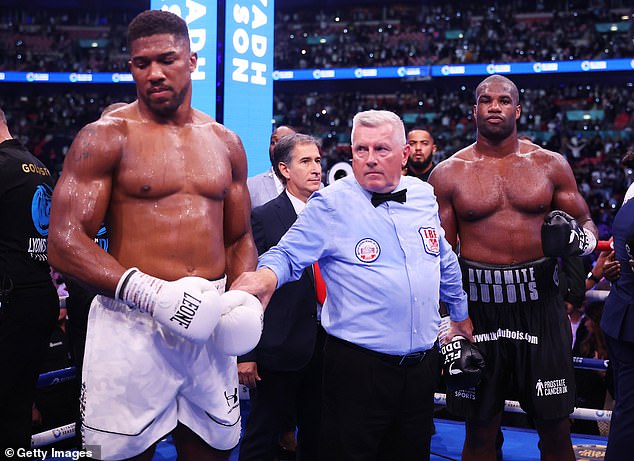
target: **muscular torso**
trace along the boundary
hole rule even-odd
[[[215,131],[213,122],[199,121],[180,127],[150,123],[146,121],[124,120],[119,128],[125,131],[121,139],[121,152],[120,161],[113,174],[111,197],[106,223],[110,233],[109,252],[125,267],[135,266],[149,273],[169,280],[188,275],[196,275],[207,278],[215,278],[224,274],[225,262],[223,231],[223,201],[232,181],[228,149]]]
[[[540,149],[530,148],[522,144],[521,153],[498,157],[480,156],[472,146],[458,153],[452,161],[451,176],[454,185],[451,194],[451,203],[455,216],[461,256],[476,261],[497,264],[508,264],[532,260],[542,257],[541,238],[541,227],[544,217],[552,208],[555,189],[551,174],[550,154]]]

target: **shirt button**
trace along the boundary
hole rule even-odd
[[[416,334],[417,332],[416,328],[415,330],[414,328],[413,333]]]

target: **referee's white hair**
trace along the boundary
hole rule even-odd
[[[366,110],[358,113],[354,116],[351,135],[351,139],[354,139],[354,134],[355,130],[358,126],[371,127],[376,127],[385,124],[391,124],[394,128],[394,133],[397,141],[402,145],[406,145],[406,139],[405,128],[403,122],[399,116],[391,111],[383,110]]]

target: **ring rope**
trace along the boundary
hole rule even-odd
[[[573,419],[591,420],[601,422],[609,422],[613,411],[600,409],[577,408],[575,407],[574,411],[568,416]],[[525,413],[525,411],[521,409],[519,402],[509,400],[505,400],[504,411],[512,413]],[[434,393],[434,403],[438,405],[446,406],[446,394],[440,393]]]
[[[31,448],[36,448],[44,446],[73,437],[75,434],[75,423],[71,423],[63,426],[32,435]],[[569,417],[575,419],[596,421],[599,422],[611,422],[612,411],[608,410],[581,408],[575,408]],[[505,402],[504,411],[511,413],[526,413],[521,408],[519,402],[515,401],[507,400]],[[446,406],[446,394],[438,393],[434,393],[434,403],[439,405]]]
[[[48,445],[75,436],[75,423],[71,423],[63,426],[32,435],[31,444],[32,448],[36,448]],[[45,373],[38,378],[38,388],[44,387],[57,384],[71,380],[76,378],[76,368],[75,366]],[[598,409],[576,408],[569,416],[574,419],[591,420],[603,422],[609,422],[613,411]],[[576,368],[595,370],[603,370],[607,369],[609,360],[593,359],[589,358],[573,357],[573,361]],[[515,401],[505,400],[504,411],[512,413],[525,413],[520,407],[519,402]],[[435,404],[446,406],[446,394],[440,393],[435,393],[434,398]]]
[[[63,369],[47,372],[39,375],[37,383],[37,388],[41,388],[46,387],[52,385],[58,384],[72,380],[76,378],[76,367],[74,366],[63,368]]]
[[[66,425],[45,431],[38,433],[32,435],[31,442],[31,448],[37,448],[49,445],[59,441],[67,439],[75,436],[75,423],[71,423]]]
[[[581,369],[591,370],[604,371],[608,369],[609,360],[580,357],[573,357],[574,368]]]
[[[592,290],[587,290],[585,294],[585,298],[590,301],[605,301],[607,298],[610,292],[609,290],[600,290],[590,289]]]
[[[65,382],[76,378],[76,366],[71,366],[63,369],[47,372],[40,375],[37,382],[37,387],[40,388]],[[573,357],[573,361],[575,368],[602,371],[607,371],[609,360],[597,359],[581,357]]]

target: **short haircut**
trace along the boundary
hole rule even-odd
[[[0,111],[0,124],[7,124],[7,121],[6,116],[3,110],[1,108]]]
[[[281,162],[287,164],[291,163],[293,150],[299,145],[313,144],[319,148],[319,143],[317,139],[311,136],[298,133],[285,136],[282,138],[275,144],[273,152],[273,167],[276,174],[285,185],[286,183],[286,178],[284,178],[279,169],[279,163]]]
[[[407,131],[407,135],[408,137],[410,133],[414,131],[423,131],[429,134],[432,144],[435,144],[435,140],[433,136],[433,135],[429,129],[417,127],[415,127]]]
[[[366,110],[358,113],[354,116],[351,137],[353,140],[355,130],[358,126],[371,127],[377,127],[386,124],[391,124],[394,129],[394,133],[399,143],[404,146],[406,143],[406,136],[403,122],[398,115],[390,111],[382,110]]]
[[[518,105],[519,103],[519,92],[515,83],[506,77],[498,74],[494,74],[486,78],[481,82],[477,86],[475,91],[476,101],[477,101],[479,95],[482,90],[483,86],[490,84],[492,82],[500,82],[504,84],[510,85],[511,89],[511,95],[515,100],[515,104]]]
[[[130,23],[128,27],[128,48],[130,48],[132,43],[139,38],[147,37],[159,34],[170,34],[187,41],[188,47],[190,42],[188,30],[186,22],[176,14],[167,11],[157,10],[146,10],[137,15]]]

